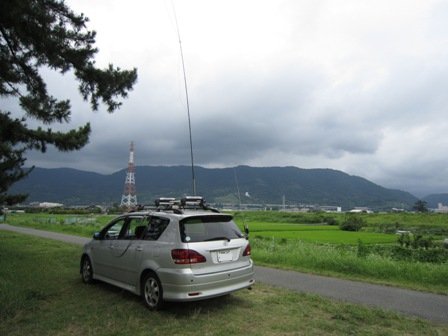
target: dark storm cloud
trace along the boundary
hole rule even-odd
[[[447,16],[440,1],[408,1],[404,12],[400,1],[361,2],[357,1],[320,1],[306,2],[284,1],[195,1],[187,2],[175,1],[182,30],[189,92],[195,161],[199,165],[220,167],[244,164],[271,166],[291,165],[306,168],[329,167],[368,178],[379,184],[420,193],[448,191],[446,155],[448,148],[447,132],[448,40]],[[74,111],[70,127],[77,127],[91,121],[92,133],[90,144],[77,153],[58,153],[50,148],[46,155],[30,153],[28,163],[46,167],[66,166],[109,173],[126,167],[130,140],[135,142],[137,165],[165,165],[190,164],[188,125],[180,58],[171,7],[162,1],[120,3],[111,1],[106,4],[80,0],[68,2],[76,10],[85,13],[91,20],[92,29],[97,30],[99,47],[98,64],[111,62],[123,68],[136,67],[140,70],[138,83],[120,111],[110,115],[102,111],[93,114],[79,96],[75,83],[49,75],[49,85],[59,98],[71,98]]]

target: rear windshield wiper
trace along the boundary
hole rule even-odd
[[[231,239],[227,237],[223,236],[218,236],[220,237],[215,237],[204,240],[205,241],[210,241],[225,240],[229,242],[230,242]]]

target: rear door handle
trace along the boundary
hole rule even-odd
[[[141,246],[137,246],[136,249],[136,251],[143,251],[143,248]]]

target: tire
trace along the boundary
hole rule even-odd
[[[82,281],[87,284],[91,284],[94,282],[93,277],[93,270],[91,262],[89,257],[88,256],[84,256],[82,260],[81,267],[81,273]]]
[[[148,272],[150,273],[145,274],[142,280],[141,293],[144,302],[147,307],[151,310],[160,310],[164,306],[163,295],[163,289],[160,281],[156,274],[152,272]]]

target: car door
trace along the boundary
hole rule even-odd
[[[131,286],[136,286],[139,278],[140,264],[142,256],[143,247],[142,246],[142,238],[145,232],[147,225],[147,217],[140,215],[130,215],[127,219],[125,226],[117,240],[113,242],[112,248],[113,262],[113,278],[116,280]]]
[[[101,232],[98,240],[96,240],[91,252],[93,262],[95,271],[96,274],[107,278],[114,279],[114,256],[117,252],[118,246],[117,242],[121,232],[125,227],[127,219],[126,217],[121,217],[108,224]]]

